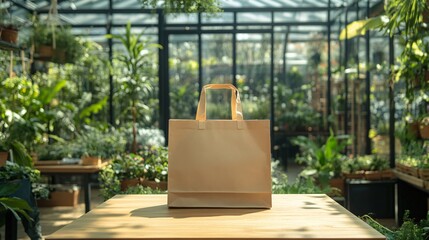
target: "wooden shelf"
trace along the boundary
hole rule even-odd
[[[396,170],[393,170],[395,174],[398,178],[399,179],[417,187],[424,189],[425,188],[424,184],[424,180],[421,179],[404,173],[400,172]]]

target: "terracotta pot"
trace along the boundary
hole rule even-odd
[[[101,165],[101,158],[99,157],[87,156],[83,156],[81,159],[81,164],[84,165]]]
[[[73,190],[71,191],[54,191],[50,193],[50,198],[48,199],[41,199],[37,200],[37,206],[40,207],[49,207],[64,206],[75,207],[78,205],[79,195],[79,190]]]
[[[166,181],[156,182],[157,181],[152,181],[144,179],[141,183],[142,186],[146,187],[150,187],[152,189],[157,189],[165,191],[166,190],[168,185]]]
[[[38,54],[40,58],[45,58],[49,59],[52,58],[54,53],[53,54],[54,50],[52,47],[53,46],[45,45],[42,45],[38,46]]]
[[[344,179],[342,178],[334,178],[329,180],[329,184],[331,187],[332,188],[336,188],[340,190],[343,196],[344,194]]]
[[[8,158],[8,152],[0,152],[0,166],[5,166],[6,164],[6,162]]]
[[[124,191],[130,187],[139,185],[141,181],[139,178],[134,178],[136,179],[125,179],[121,180],[121,191]]]
[[[17,43],[18,39],[18,30],[10,28],[2,27],[2,29],[0,38],[3,42],[4,41],[11,43]]]
[[[428,125],[424,125],[420,124],[419,128],[419,132],[422,139],[429,139],[429,127]]]

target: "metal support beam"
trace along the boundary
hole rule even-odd
[[[365,154],[369,155],[370,153],[371,155],[371,140],[369,136],[369,132],[371,123],[370,118],[371,114],[370,103],[371,105],[371,100],[370,96],[371,94],[370,87],[371,85],[369,63],[370,65],[370,31],[366,31],[365,37],[366,55],[366,67],[365,88],[365,93],[366,97],[365,106],[365,127],[366,125],[365,134]],[[367,17],[368,19],[371,15],[370,6],[370,0],[367,0]]]
[[[392,75],[393,71],[394,61],[394,40],[393,36],[389,38],[389,64],[390,68],[389,81],[389,132],[389,146],[390,152],[389,157],[390,163],[390,167],[393,168],[395,167],[395,150],[396,152],[395,145],[395,112],[394,91],[394,83]]]
[[[328,7],[327,16],[328,20],[327,31],[327,51],[328,49],[327,56],[327,83],[326,102],[326,106],[328,119],[327,120],[326,118],[328,130],[329,129],[331,128],[331,124],[328,120],[330,117],[332,113],[331,108],[332,103],[331,102],[331,83],[332,79],[331,52],[331,26],[330,22],[331,14],[331,0],[328,0]]]
[[[271,133],[271,136],[274,136],[275,117],[274,90],[274,42],[275,44],[274,37],[274,28],[272,28],[271,35],[271,44],[270,51],[271,55],[270,68],[270,115],[271,125],[270,129]],[[271,137],[271,149],[273,149],[274,145],[274,137]],[[274,22],[274,12],[271,12],[271,21]]]
[[[203,84],[203,75],[202,56],[202,45],[201,20],[201,13],[199,13],[198,16],[198,31],[197,29],[198,35],[198,91],[200,95],[201,93],[201,92]]]
[[[158,27],[158,42],[163,48],[158,50],[158,61],[159,95],[158,94],[159,102],[159,112],[160,116],[159,121],[160,128],[164,131],[164,135],[166,140],[166,145],[168,145],[168,121],[170,117],[169,108],[170,101],[169,92],[169,82],[168,75],[169,77],[168,54],[168,36],[165,30],[165,16],[162,11],[158,11],[159,24]]]
[[[115,124],[114,109],[113,102],[114,92],[114,88],[113,75],[111,71],[109,71],[109,122],[113,127]],[[110,38],[106,41],[108,41],[108,48],[109,62],[112,67],[113,65],[113,40],[114,39]],[[110,13],[105,17],[107,17],[107,21],[108,23],[106,31],[108,35],[112,33],[111,29],[112,29],[113,18],[111,13]],[[113,9],[113,0],[109,0],[109,10]]]
[[[233,56],[232,62],[233,66],[232,67],[232,84],[235,86],[237,86],[237,81],[236,77],[237,73],[237,34],[237,24],[236,26],[237,20],[237,15],[234,11],[233,16],[233,31],[232,50],[232,58]]]
[[[344,134],[348,135],[348,120],[349,122],[348,113],[349,113],[348,108],[348,74],[344,72],[344,95],[345,93],[344,100],[345,104],[344,105],[344,120],[343,125],[344,123]],[[344,41],[344,56],[345,54],[344,61],[344,69],[348,68],[349,48],[348,49],[347,30],[346,33],[346,37]],[[347,26],[348,22],[348,10],[346,7],[345,12],[345,26]]]

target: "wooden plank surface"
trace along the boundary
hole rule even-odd
[[[104,162],[100,165],[86,165],[74,164],[76,165],[68,164],[47,165],[35,165],[34,167],[42,173],[72,173],[95,173],[99,171],[100,171],[103,166],[107,165],[108,162]]]
[[[273,195],[273,209],[205,209],[201,208],[169,209],[167,205],[167,195],[118,195],[100,205],[88,213],[46,238],[51,240],[68,239],[194,239],[386,239],[384,237],[361,220],[349,212],[326,195],[300,195],[289,194],[285,195]]]
[[[403,173],[396,170],[394,170],[394,172],[397,177],[398,178],[402,180],[418,187],[424,188],[424,181],[422,179]]]

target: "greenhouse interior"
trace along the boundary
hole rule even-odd
[[[427,0],[97,0],[0,0],[0,239],[187,239],[429,239],[429,4]]]

